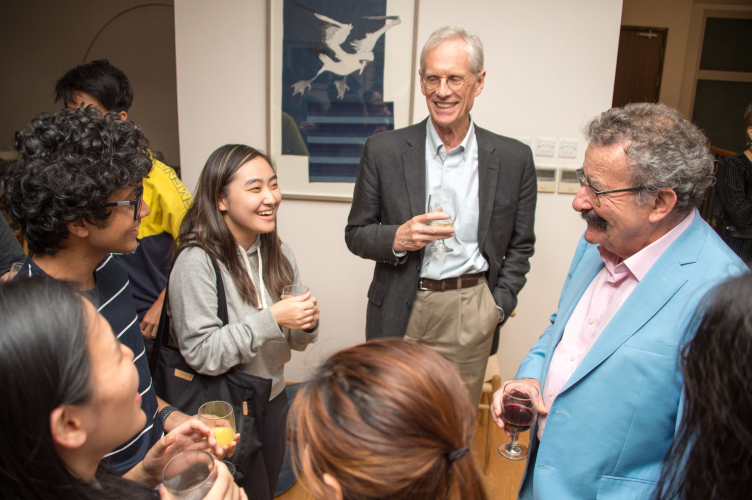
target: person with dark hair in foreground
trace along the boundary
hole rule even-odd
[[[560,296],[558,311],[551,316],[551,323],[519,367],[516,377],[536,386],[540,395],[539,419],[530,429],[530,455],[519,492],[519,499],[644,499],[652,496],[658,484],[662,462],[672,442],[679,417],[682,382],[677,359],[683,340],[683,330],[703,294],[717,283],[746,271],[746,267],[695,210],[713,179],[713,161],[705,135],[677,111],[662,104],[640,103],[605,111],[585,125],[585,137],[589,141],[582,168],[577,171],[581,187],[572,204],[588,225],[577,247]],[[491,411],[499,427],[505,427],[500,417],[503,388],[495,394]]]
[[[353,500],[385,499],[396,500],[484,500],[488,498],[470,452],[475,412],[468,399],[465,386],[455,366],[437,353],[416,343],[405,343],[398,339],[373,341],[345,349],[332,355],[298,393],[291,408],[288,424],[291,441],[295,445],[293,463],[298,473],[302,472],[315,500]]]
[[[109,450],[143,428],[146,417],[140,403],[138,372],[133,364],[134,351],[118,342],[109,324],[90,302],[81,298],[69,285],[44,276],[18,279],[0,286],[0,396],[4,409],[0,414],[0,490],[3,498],[31,500],[50,499],[149,499],[157,497],[154,487],[160,483],[162,470],[170,459],[183,451],[209,448],[221,456],[222,452],[210,428],[197,420],[187,421],[154,444],[141,462],[122,478],[101,462]],[[233,482],[225,466],[215,459],[218,472],[217,480],[206,499],[233,500],[247,498]]]
[[[161,436],[163,427],[168,432],[189,417],[157,399],[153,389],[143,342],[126,272],[110,253],[130,253],[136,249],[140,220],[150,212],[142,197],[142,181],[151,168],[147,141],[137,126],[110,115],[106,118],[93,108],[61,111],[52,115],[40,112],[23,131],[16,133],[15,148],[20,156],[9,167],[2,181],[2,200],[12,218],[18,223],[32,253],[25,261],[19,276],[45,274],[59,280],[72,282],[107,320],[119,339],[135,353],[134,363],[139,372],[142,407],[147,416],[144,428],[107,454],[112,466],[119,471],[127,471],[143,459],[147,451]]]
[[[156,333],[164,297],[164,292],[168,277],[173,244],[177,240],[180,224],[192,201],[190,194],[173,169],[151,156],[152,167],[148,176],[143,179],[143,200],[150,206],[150,212],[142,219],[138,237],[139,247],[129,253],[113,256],[127,269],[134,302],[137,310],[140,328],[144,337],[153,337]],[[107,61],[102,59],[77,66],[66,73],[55,85],[56,102],[60,101],[66,107],[73,108],[93,106],[103,114],[114,111],[121,120],[126,120],[133,98],[133,90],[126,75]]]
[[[752,393],[752,285],[752,273],[746,273],[741,276],[719,285],[708,294],[687,330],[688,343],[682,351],[681,363],[683,367],[685,392],[682,419],[670,450],[664,462],[662,481],[664,485],[657,495],[658,500],[690,499],[717,500],[749,498],[752,491]]]

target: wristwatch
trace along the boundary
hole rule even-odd
[[[167,406],[158,412],[158,416],[162,423],[163,428],[169,415],[174,411],[179,411],[179,409],[173,406]]]

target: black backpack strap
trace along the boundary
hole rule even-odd
[[[214,256],[209,254],[210,259],[216,275],[216,284],[218,301],[217,314],[222,323],[223,326],[229,324],[228,311],[226,297],[226,293],[220,268]]]
[[[165,291],[165,297],[162,308],[157,332],[151,356],[149,360],[149,368],[151,374],[155,373],[157,363],[163,345],[168,345],[171,321],[170,317],[167,313],[167,307],[169,299],[169,276]],[[226,294],[220,268],[214,256],[207,252],[212,264],[216,277],[217,295],[218,299],[217,312],[218,317],[221,321],[223,326],[228,324],[228,311],[227,307]],[[197,245],[191,245],[187,246],[182,246],[176,253],[170,268],[170,275],[180,253],[185,249],[194,246],[201,247]]]

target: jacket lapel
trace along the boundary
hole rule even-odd
[[[682,265],[696,261],[705,238],[702,218],[695,211],[695,218],[687,229],[662,254],[609,323],[568,381],[561,392],[566,391],[593,370],[610,356],[655,315],[688,280],[682,269]]]
[[[483,249],[488,231],[490,226],[490,222],[496,192],[501,160],[493,156],[495,147],[489,138],[485,136],[485,131],[476,125],[475,130],[478,147],[479,206],[479,213],[478,236],[479,248]]]
[[[410,134],[406,139],[406,148],[402,154],[403,169],[407,188],[411,213],[413,217],[424,214],[426,209],[425,180],[426,175],[425,168],[426,119],[412,129]]]

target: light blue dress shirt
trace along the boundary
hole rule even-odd
[[[460,145],[448,153],[430,119],[427,122],[425,169],[426,173],[426,212],[428,212],[429,195],[449,194],[455,197],[457,216],[454,226],[455,232],[453,237],[445,240],[445,244],[455,250],[451,252],[432,252],[431,248],[435,243],[426,246],[420,276],[432,279],[442,279],[456,277],[466,274],[486,271],[489,267],[479,248],[478,239],[479,207],[478,149],[472,117],[468,131]]]

